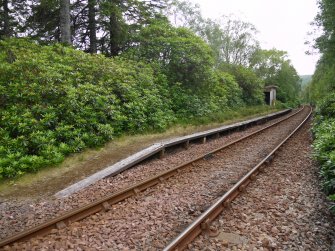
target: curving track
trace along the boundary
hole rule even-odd
[[[289,138],[293,136],[294,133],[304,125],[304,124],[310,116],[312,111],[311,108],[307,116],[305,115],[303,119],[299,124],[295,126],[294,130],[287,135],[287,137],[282,138],[278,137],[279,142],[276,142],[271,152],[265,150],[266,154],[258,163],[255,163],[254,167],[248,172],[232,187],[220,198],[214,203],[197,219],[172,241],[163,251],[174,250],[181,250],[185,249],[190,242],[198,236],[201,232],[206,232],[210,235],[214,236],[218,234],[216,229],[211,228],[210,223],[226,208],[231,207],[231,203],[241,192],[245,191],[249,183],[256,179],[256,177],[259,173],[264,171],[265,166],[269,164],[273,159],[275,154],[278,150]]]
[[[119,194],[120,200],[108,196],[104,199],[87,206],[84,213],[81,208],[55,220],[45,229],[41,228],[42,233],[48,232],[52,229],[49,235],[32,239],[27,242],[15,243],[12,248],[31,250],[35,248],[47,247],[51,250],[56,249],[95,249],[102,250],[106,249],[121,250],[128,248],[138,250],[144,250],[148,247],[161,249],[205,210],[207,206],[228,190],[255,165],[270,153],[284,139],[294,130],[311,110],[307,107],[290,118],[247,137],[242,140],[227,144],[221,149],[213,150],[181,165],[176,168],[139,185],[124,189],[124,194]],[[66,227],[67,224],[101,209],[105,211],[94,214],[79,222],[75,222]],[[7,239],[0,243],[2,246],[26,236],[22,235]],[[158,183],[157,186],[150,187],[149,185]],[[130,197],[124,201],[124,197]]]

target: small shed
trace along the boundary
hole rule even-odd
[[[271,106],[274,106],[275,105],[276,97],[276,91],[278,87],[274,85],[267,85],[269,86],[265,86],[264,90],[265,98],[265,103]]]

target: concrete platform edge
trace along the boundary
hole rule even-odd
[[[258,122],[270,120],[280,116],[282,116],[290,112],[292,109],[287,109],[285,110],[248,120],[229,125],[224,126],[209,130],[185,136],[163,141],[152,145],[122,160],[72,185],[56,193],[55,196],[58,198],[63,198],[68,196],[92,184],[101,179],[105,178],[109,176],[113,176],[121,172],[130,168],[140,162],[159,152],[164,150],[166,147],[170,147],[201,138],[205,138],[212,135],[245,127],[245,126],[249,126]]]

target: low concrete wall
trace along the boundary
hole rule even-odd
[[[164,141],[159,143],[154,144],[149,147],[142,150],[90,176],[60,191],[55,194],[56,197],[66,197],[92,184],[101,179],[111,176],[113,176],[123,171],[132,167],[142,161],[160,152],[160,157],[163,157],[165,152],[165,148],[172,147],[179,145],[183,145],[187,148],[190,142],[201,139],[205,143],[207,138],[213,136],[218,136],[223,133],[231,132],[235,130],[239,130],[244,129],[253,125],[258,124],[264,123],[269,120],[282,116],[290,112],[292,110],[289,109],[278,112],[274,113],[264,116],[244,121],[197,133]]]

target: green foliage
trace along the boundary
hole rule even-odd
[[[277,99],[282,102],[289,104],[293,104],[297,103],[301,87],[300,83],[301,79],[295,69],[287,58],[287,52],[274,49],[270,50],[260,50],[255,51],[251,60],[250,66],[260,78],[264,81],[265,85],[274,85],[278,86],[277,93]]]
[[[217,76],[217,80],[218,82],[224,90],[226,94],[227,102],[228,102],[228,106],[232,108],[244,106],[244,102],[242,98],[242,90],[237,82],[236,82],[234,77],[227,73],[218,71],[216,72]]]
[[[60,163],[68,153],[78,152],[87,147],[93,147],[101,145],[112,138],[125,132],[142,132],[148,130],[163,130],[175,119],[170,108],[170,104],[161,93],[161,89],[164,84],[164,78],[154,73],[153,69],[143,64],[123,59],[107,59],[100,55],[91,56],[82,52],[58,45],[50,46],[40,46],[26,40],[12,40],[0,41],[0,146],[0,165],[2,177],[11,177],[22,174],[28,171],[35,171],[44,166]]]
[[[153,23],[142,30],[139,35],[135,39],[137,45],[122,54],[122,56],[137,61],[142,60],[155,66],[156,70],[161,72],[167,77],[167,81],[169,85],[169,96],[171,100],[171,107],[176,116],[179,121],[193,119],[199,117],[206,117],[214,113],[244,104],[241,98],[242,93],[240,88],[232,76],[214,69],[214,62],[211,50],[207,44],[199,37],[193,34],[190,30],[183,28],[178,28],[172,27],[167,21],[159,21]]]
[[[252,24],[224,17],[219,21],[207,20],[202,17],[199,9],[188,2],[176,3],[173,12],[185,14],[181,21],[189,28],[174,28],[161,13],[169,3],[165,0],[72,1],[70,6],[72,42],[75,48],[100,55],[90,55],[56,43],[60,40],[60,2],[51,0],[33,1],[0,1],[0,22],[4,25],[0,29],[0,101],[0,177],[12,177],[59,163],[69,154],[78,152],[88,147],[96,147],[124,133],[138,133],[155,130],[162,131],[173,123],[189,121],[214,121],[234,113],[235,109],[250,105],[263,104],[263,80],[251,66],[251,57],[259,46],[255,35],[257,31]],[[294,92],[294,68],[287,64],[286,69],[276,75],[278,81],[288,81],[277,95],[284,98]],[[27,37],[35,39],[38,43],[25,39],[8,39],[8,37]],[[114,57],[109,59],[104,56]]]
[[[228,74],[214,70],[214,62],[211,50],[207,44],[200,38],[187,29],[173,27],[166,21],[158,21],[144,28],[135,39],[136,45],[121,55],[136,61],[142,60],[153,65],[157,71],[161,72],[166,76],[169,87],[169,97],[171,100],[171,107],[179,121],[209,116],[211,114],[221,111],[229,106],[235,106],[243,104],[241,100],[241,91],[233,77]]]
[[[320,11],[316,17],[315,20],[315,24],[320,27],[322,27],[323,34],[319,37],[317,38],[315,42],[316,42],[315,46],[319,49],[321,53],[330,55],[334,55],[335,53],[334,42],[335,42],[334,25],[333,25],[335,18],[335,5],[334,1],[330,0],[318,0],[318,3]]]
[[[321,100],[330,93],[335,93],[335,48],[334,44],[335,40],[335,30],[334,26],[335,18],[335,6],[334,1],[326,0],[318,0],[319,12],[315,19],[314,25],[318,26],[319,30],[323,32],[315,41],[314,48],[318,49],[321,54],[321,57],[317,64],[317,66],[311,82],[305,90],[304,96],[307,101],[317,102]]]
[[[335,38],[334,34],[335,30],[333,25],[335,21],[335,6],[334,1],[326,0],[318,0],[319,12],[315,19],[314,23],[323,33],[315,40],[314,48],[318,49],[321,54],[321,57],[317,64],[316,70],[312,78],[312,82],[304,88],[304,96],[305,100],[317,104],[317,108],[313,131],[315,135],[315,140],[313,144],[315,151],[315,158],[319,161],[321,168],[320,172],[323,179],[324,188],[331,200],[335,201],[335,70],[335,48],[334,44]],[[335,212],[335,203],[333,209]]]
[[[263,89],[264,85],[261,79],[257,77],[257,76],[251,69],[243,67],[244,66],[238,65],[228,65],[224,64],[220,66],[223,70],[228,72],[232,75],[233,75],[242,91],[242,98],[244,102],[250,105],[258,105],[263,103],[264,98]]]
[[[301,89],[300,82],[300,78],[294,67],[287,61],[285,61],[281,66],[281,68],[273,79],[272,82],[277,84],[278,86],[278,90],[277,94],[278,100],[280,100],[285,103],[286,102],[293,102],[297,100],[298,99],[298,95]]]
[[[211,50],[207,44],[199,37],[194,34],[189,30],[184,28],[175,28],[165,21],[158,21],[142,29],[139,35],[134,38],[136,45],[128,50],[123,56],[129,58],[136,60],[143,60],[149,63],[154,63],[158,64],[160,69],[167,76],[169,84],[181,83],[185,87],[193,89],[205,86],[212,80],[213,76],[213,70],[212,70],[214,63]]]
[[[192,121],[198,118],[209,118],[215,114],[219,114],[227,112],[232,108],[244,106],[241,96],[241,91],[238,85],[232,76],[226,73],[219,73],[219,71],[207,89],[198,92],[187,88],[183,88],[181,84],[174,85],[171,89],[172,108],[179,122],[184,122],[190,120]]]
[[[237,19],[227,16],[222,16],[220,21],[215,23],[210,24],[208,21],[206,28],[207,39],[213,50],[217,56],[219,63],[231,64],[236,65],[248,67],[250,59],[254,52],[259,47],[259,43],[256,39],[257,30],[253,24]],[[217,45],[218,40],[220,45],[218,47]]]
[[[171,123],[198,120],[211,121],[222,116],[233,107],[243,106],[242,91],[233,76],[207,67],[203,68],[203,73],[209,78],[196,87],[171,81],[171,76],[166,75],[159,62],[155,61],[151,65],[122,58],[107,59],[102,55],[90,55],[61,45],[43,46],[25,39],[11,39],[0,41],[0,178],[10,178],[48,166],[60,163],[69,154],[81,151],[86,148],[99,146],[119,135],[126,133],[138,133],[156,130],[160,131],[166,129]],[[183,55],[186,59],[192,50],[185,50]],[[185,75],[186,84],[191,79]]]
[[[315,156],[321,165],[321,169],[320,173],[324,180],[323,184],[325,191],[329,194],[335,194],[335,119],[327,119],[314,126],[314,131],[316,139],[313,144],[315,152]]]
[[[222,63],[229,64],[248,66],[250,58],[254,51],[259,47],[259,43],[256,38],[257,31],[254,25],[248,22],[242,21],[231,15],[229,16],[221,16],[218,20],[208,19],[204,18],[201,14],[200,6],[187,0],[183,1],[175,0],[168,6],[170,13],[173,13],[173,17],[175,22],[174,25],[188,28],[205,40],[211,48],[215,60],[215,64],[218,65]]]
[[[335,201],[335,115],[335,94],[331,94],[324,99],[320,104],[317,109],[315,121],[313,127],[313,132],[315,136],[315,140],[313,144],[314,150],[314,155],[320,164],[321,168],[320,173],[323,179],[323,186],[327,194]]]
[[[301,80],[301,85],[302,87],[310,83],[312,79],[312,75],[302,75],[300,76]]]
[[[327,117],[334,118],[335,118],[335,93],[331,93],[323,99],[323,100],[319,102],[318,107],[317,114],[320,116],[327,118]]]
[[[334,93],[335,91],[335,61],[332,59],[327,59],[327,57],[326,56],[322,56],[317,65],[317,67],[312,79],[312,81],[308,87],[309,91],[306,96],[310,99],[308,100],[317,101],[322,100],[322,98],[330,93]]]
[[[26,1],[22,0],[0,0],[0,39],[4,39],[9,37],[16,36],[21,32],[22,32],[22,19],[24,19],[27,14],[27,12],[26,5],[27,5]]]

